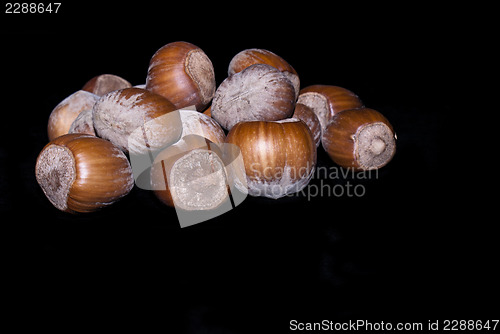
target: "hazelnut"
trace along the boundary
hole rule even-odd
[[[99,98],[100,96],[81,90],[72,94],[59,103],[52,111],[49,117],[47,129],[49,140],[52,140],[60,136],[68,133],[73,122],[81,112],[92,108]]]
[[[318,118],[312,109],[303,104],[297,102],[294,113],[292,117],[302,120],[310,129],[317,147],[319,147],[321,140],[321,125]]]
[[[292,118],[279,121],[260,121],[240,122],[233,127],[226,138],[226,142],[237,146],[241,151],[244,163],[248,187],[248,193],[253,196],[262,196],[276,199],[301,190],[311,180],[316,163],[316,146],[311,132],[305,123],[300,120]]]
[[[103,74],[94,77],[87,82],[83,87],[82,90],[90,92],[99,96],[101,96],[109,92],[120,89],[128,88],[132,87],[132,84],[126,80],[116,75],[110,74]]]
[[[301,103],[311,108],[318,118],[321,124],[322,132],[329,123],[334,115],[339,112],[345,110],[363,107],[363,103],[356,94],[342,87],[327,85],[313,85],[304,88],[300,91],[297,103]]]
[[[216,144],[220,144],[225,142],[225,134],[223,130],[219,124],[212,118],[202,113],[196,111],[188,110],[180,110],[179,112],[182,125],[182,137],[189,135],[197,135],[205,138]]]
[[[300,81],[297,73],[293,67],[281,57],[270,51],[263,49],[252,48],[252,49],[243,50],[233,57],[229,64],[228,73],[229,76],[239,72],[248,67],[255,64],[266,64],[274,67],[283,73],[291,82],[295,90],[296,96],[298,96],[300,88]]]
[[[229,200],[227,173],[223,159],[223,155],[218,146],[206,139],[196,135],[187,135],[178,142],[159,153],[155,160],[151,169],[151,186],[158,199],[166,205],[188,211],[201,210],[213,210]]]
[[[134,184],[134,180],[131,167],[124,153],[107,140],[84,134],[67,134],[56,138],[45,146],[37,158],[35,170],[37,181],[48,199],[59,210],[72,213],[79,212],[91,212],[115,202],[130,192]]]
[[[213,118],[225,129],[230,130],[236,123],[246,121],[274,121],[284,119],[290,117],[293,112],[295,105],[295,94],[293,86],[283,73],[270,65],[262,64],[252,65],[237,73],[225,79],[218,88],[212,101],[211,112]]]
[[[194,105],[196,106],[196,110],[201,111],[209,104],[213,97],[216,88],[214,69],[212,63],[206,54],[198,47],[190,43],[184,42],[174,42],[166,45],[159,49],[152,57],[149,65],[146,83],[146,89],[163,96],[174,104],[179,109]]]
[[[206,116],[212,117],[211,110],[211,105],[209,105],[203,112],[203,114],[208,115]]]
[[[91,135],[96,136],[95,130],[93,124],[92,113],[92,109],[87,109],[83,111],[76,117],[76,118],[71,125],[69,130],[68,133],[78,133],[87,134]]]
[[[159,95],[140,88],[128,88],[107,93],[100,98],[93,108],[93,119],[94,127],[98,136],[110,141],[125,152],[140,154],[159,149],[167,145],[174,143],[180,139],[182,132],[182,127],[180,117],[176,107],[165,98]]]
[[[335,115],[330,123],[326,128],[323,134],[322,141],[324,148],[333,161],[342,167],[358,170],[363,170],[376,169],[385,165],[393,158],[396,148],[396,137],[392,126],[386,118],[380,113],[372,109],[364,108],[343,111]]]

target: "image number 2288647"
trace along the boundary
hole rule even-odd
[[[18,3],[5,3],[5,13],[8,14],[45,14],[43,13],[50,14],[57,14],[59,10],[62,3]]]

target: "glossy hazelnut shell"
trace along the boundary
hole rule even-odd
[[[83,111],[82,111],[73,122],[68,132],[69,133],[76,133],[87,134],[91,135],[96,136],[96,135],[93,123],[92,114],[92,109],[88,109]]]
[[[228,134],[226,142],[238,146],[243,157],[249,190],[249,194],[253,196],[263,196],[273,198],[278,198],[300,190],[309,182],[316,164],[316,146],[311,131],[305,123],[296,119],[288,119],[281,121],[262,121],[242,122],[235,125]]]
[[[102,74],[94,77],[87,82],[82,88],[82,90],[90,92],[99,96],[101,96],[109,92],[120,89],[128,88],[132,87],[132,84],[119,76],[111,74]]]
[[[325,130],[322,137],[322,143],[325,150],[334,162],[340,166],[346,168],[352,168],[357,171],[375,168],[380,168],[389,162],[395,154],[395,135],[393,127],[387,119],[379,112],[375,110],[367,108],[361,108],[343,111],[335,115],[330,123]],[[360,132],[371,126],[378,127],[374,130],[381,130],[382,134],[374,133],[372,140],[383,140],[384,152],[379,152],[384,154],[383,159],[372,166],[365,166],[361,163],[360,158],[359,138]]]
[[[72,124],[74,121],[82,111],[92,109],[94,105],[98,100],[99,96],[83,90],[79,90],[66,98],[57,105],[52,111],[49,117],[47,128],[47,132],[49,140],[52,140],[60,136],[68,133]]]
[[[93,109],[93,122],[97,135],[112,142],[125,152],[145,153],[150,149],[158,149],[166,145],[174,143],[182,136],[182,126],[178,113],[174,113],[177,109],[171,102],[162,96],[141,88],[128,88],[107,93],[101,97]]]
[[[203,111],[210,102],[214,95],[216,86],[213,66],[207,55],[197,46],[187,42],[174,42],[166,45],[159,49],[152,57],[149,65],[145,88],[165,97],[175,105],[178,109],[195,105],[197,111]]]
[[[301,103],[297,103],[292,117],[302,120],[310,129],[317,147],[321,144],[321,124],[318,118],[311,108]]]
[[[59,137],[47,144],[42,150],[37,159],[36,168],[36,177],[44,192],[55,207],[63,211],[72,213],[81,212],[92,212],[115,202],[130,192],[134,184],[134,180],[131,167],[123,152],[107,140],[84,134],[68,134]],[[66,181],[70,181],[67,190],[59,197],[50,196]],[[50,150],[63,152],[63,154],[56,153],[52,154]],[[66,175],[66,180],[61,179],[62,175]],[[61,162],[60,158],[67,159]]]
[[[363,103],[357,95],[351,91],[342,87],[329,85],[312,85],[301,89],[299,94],[298,103],[302,103],[312,108],[320,120],[323,130],[329,123],[335,114],[345,110],[363,107]],[[320,108],[309,103],[307,96],[314,96],[315,94],[318,98],[323,99],[325,105]]]

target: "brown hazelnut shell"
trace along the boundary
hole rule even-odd
[[[206,116],[212,117],[211,112],[211,105],[209,105],[203,112],[203,114],[208,115]]]
[[[79,90],[66,98],[57,105],[52,111],[49,117],[47,128],[47,132],[49,140],[52,140],[60,136],[68,133],[73,122],[82,111],[92,109],[94,105],[98,100],[99,96],[83,90]]]
[[[385,166],[394,156],[396,148],[395,135],[393,127],[387,119],[379,112],[375,110],[367,108],[360,108],[343,111],[335,115],[330,123],[326,128],[323,134],[322,141],[324,149],[335,163],[344,168],[352,168],[357,171],[375,169]]]
[[[230,130],[233,126],[239,122],[250,121],[273,121],[285,119],[291,116],[295,107],[295,94],[294,89],[290,81],[278,69],[266,64],[256,64],[250,66],[239,72],[225,79],[217,89],[211,107],[211,115],[223,128]]]
[[[159,49],[153,56],[150,61],[146,83],[146,89],[163,96],[173,103],[179,109],[194,105],[198,111],[203,111],[210,102],[215,92],[216,87],[214,69],[212,63],[206,54],[197,46],[187,42],[174,42],[166,45]]]
[[[91,135],[96,136],[96,135],[93,123],[92,114],[92,109],[89,109],[82,111],[76,118],[71,125],[69,130],[68,133],[78,133],[87,134]]]
[[[311,180],[316,163],[316,146],[311,132],[307,125],[300,120],[292,118],[280,121],[255,121],[238,123],[233,127],[226,138],[226,142],[235,145],[240,149],[244,162],[249,194],[253,196],[262,196],[272,198],[279,198],[291,193],[299,191]]]
[[[132,84],[119,76],[111,74],[102,74],[94,77],[87,82],[82,88],[82,90],[90,92],[99,96],[101,96],[109,92],[120,89],[128,88],[132,87]]]
[[[285,74],[292,83],[296,92],[297,96],[300,89],[300,81],[296,70],[286,61],[281,57],[271,51],[263,49],[254,48],[244,50],[235,55],[230,62],[228,70],[228,74],[229,76],[239,72],[248,67],[255,64],[266,64],[274,67]]]
[[[322,127],[322,130],[324,130],[335,114],[344,110],[353,109],[363,107],[363,103],[357,95],[351,91],[342,87],[329,85],[312,85],[301,89],[297,103],[301,103],[311,108],[318,117]]]
[[[179,112],[183,130],[182,131],[182,137],[189,135],[197,135],[205,138],[216,144],[220,144],[225,142],[225,138],[226,136],[222,128],[214,119],[207,115],[196,111],[188,110],[180,110]]]
[[[302,120],[310,129],[317,147],[321,144],[321,124],[318,118],[311,108],[301,103],[297,103],[295,109],[294,113],[292,117]]]
[[[157,198],[163,203],[168,206],[190,211],[211,210],[216,208],[228,200],[229,190],[226,172],[222,152],[217,145],[207,139],[200,136],[191,134],[184,137],[177,143],[165,149],[158,154],[151,169],[151,186]]]
[[[127,88],[107,93],[100,98],[93,108],[93,122],[97,135],[112,142],[126,153],[131,152],[140,154],[155,150],[176,142],[182,135],[182,126],[179,114],[176,107],[168,100],[162,96],[141,88]]]
[[[43,191],[51,203],[59,210],[72,213],[81,212],[92,212],[115,202],[130,192],[134,184],[134,180],[131,167],[124,153],[118,148],[108,141],[94,136],[83,134],[68,134],[56,138],[45,146],[38,156],[35,169],[36,178]]]

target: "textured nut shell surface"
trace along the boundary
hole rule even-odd
[[[380,113],[372,109],[366,108],[360,108],[343,111],[335,115],[331,122],[325,130],[322,139],[322,143],[325,150],[335,163],[345,168],[352,168],[356,170],[368,169],[359,162],[359,155],[358,138],[361,131],[369,126],[375,125],[379,130],[382,130],[383,136],[387,146],[388,152],[387,161],[376,168],[379,168],[386,164],[391,159],[395,152],[395,136],[393,127],[387,119]]]
[[[182,136],[193,135],[198,135],[208,139],[212,142],[217,144],[225,142],[225,134],[223,130],[219,124],[212,118],[202,113],[196,111],[186,110],[181,110],[179,111],[183,129]]]
[[[363,103],[356,94],[349,90],[339,86],[323,85],[312,85],[302,89],[299,94],[298,103],[302,103],[311,108],[318,117],[323,131],[332,119],[335,114],[342,111],[352,109],[363,107]]]
[[[93,123],[92,114],[92,109],[88,109],[83,111],[82,111],[72,123],[68,133],[76,133],[87,134],[95,136],[96,135]]]
[[[126,80],[116,75],[110,74],[103,74],[94,77],[87,82],[82,88],[82,90],[90,92],[99,96],[101,96],[109,92],[120,89],[128,88],[132,87],[132,84]]]
[[[296,119],[289,119],[281,121],[271,122],[258,121],[238,123],[230,130],[225,142],[239,146],[243,157],[247,177],[248,193],[253,196],[262,196],[272,198],[279,198],[291,193],[299,191],[311,180],[316,163],[316,146],[311,132],[305,123]]]
[[[130,192],[134,184],[134,180],[131,167],[125,154],[110,142],[97,137],[83,134],[69,134],[59,137],[45,146],[37,159],[36,172],[37,180],[46,194],[48,182],[56,183],[53,187],[61,186],[56,174],[60,171],[64,174],[69,167],[72,177],[67,179],[67,195],[59,196],[59,200],[63,199],[66,203],[60,202],[56,204],[51,200],[58,209],[69,212],[91,212],[115,202]],[[45,151],[55,149],[64,151],[64,161],[58,161],[60,156],[56,151],[53,156],[43,157]]]
[[[321,124],[318,118],[312,109],[301,103],[297,103],[293,116],[293,117],[301,120],[308,126],[312,133],[317,147],[319,147],[321,140]]]
[[[157,198],[166,205],[187,210],[202,210],[213,209],[222,203],[227,197],[227,178],[225,169],[222,159],[223,154],[218,149],[216,145],[212,145],[209,140],[200,136],[191,134],[184,137],[173,145],[161,151],[156,157],[151,170],[151,185]],[[196,198],[196,191],[192,192],[193,198],[185,197],[191,191],[185,191],[200,186],[199,192],[200,198]],[[213,190],[213,199],[206,195],[208,190],[208,196]],[[198,171],[206,175],[195,175]],[[216,188],[210,189],[210,184]],[[210,175],[206,171],[215,173]],[[207,162],[206,157],[210,157]]]
[[[72,94],[59,103],[52,111],[49,117],[47,129],[49,140],[52,140],[60,136],[68,133],[73,122],[82,111],[92,109],[94,105],[98,100],[100,96],[81,90]]]
[[[248,67],[255,64],[266,64],[274,67],[285,74],[292,83],[297,95],[298,95],[300,88],[300,81],[297,73],[293,67],[281,57],[270,51],[263,49],[252,48],[244,50],[235,55],[230,62],[228,70],[228,74],[229,76],[239,72]]]
[[[135,153],[144,153],[151,149],[157,149],[177,141],[182,133],[182,127],[178,113],[172,113],[177,108],[162,96],[140,88],[128,88],[111,92],[102,96],[93,108],[93,121],[96,132],[99,136],[112,142],[125,152],[131,150]]]
[[[159,49],[152,57],[149,66],[146,81],[146,88],[165,97],[175,105],[179,109],[194,105],[198,111],[202,111],[210,102],[214,95],[216,86],[214,69],[212,63],[206,54],[198,47],[190,43],[184,42],[174,42],[166,45]]]
[[[218,88],[212,101],[211,112],[213,118],[225,129],[230,130],[235,124],[245,121],[274,121],[284,119],[290,117],[293,112],[295,105],[295,94],[293,86],[289,80],[278,70],[269,65],[261,64],[255,64],[225,79]]]

